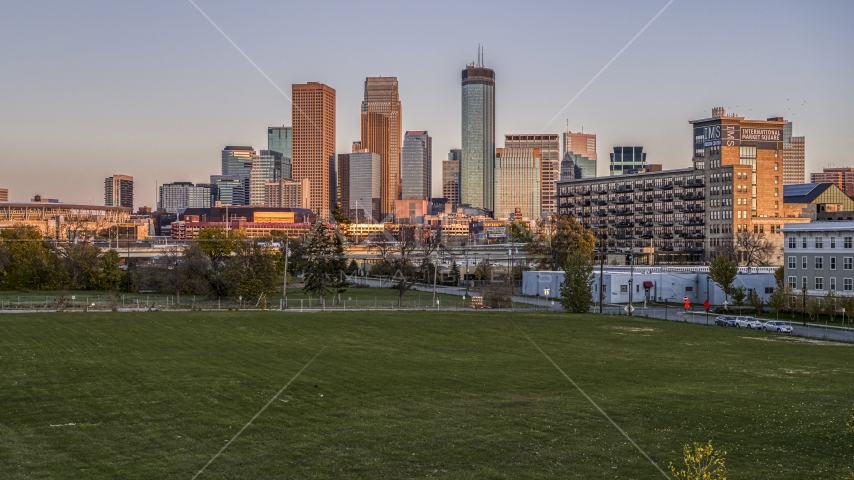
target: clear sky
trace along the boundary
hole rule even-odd
[[[359,136],[359,109],[365,76],[385,75],[399,77],[404,130],[428,130],[434,139],[434,194],[440,194],[441,162],[460,142],[460,71],[476,58],[478,43],[485,46],[485,64],[496,70],[496,141],[501,147],[504,133],[560,133],[566,128],[598,134],[599,174],[606,175],[608,153],[615,145],[643,145],[650,161],[672,168],[688,166],[693,142],[688,120],[708,117],[716,105],[753,119],[781,115],[793,121],[795,135],[806,135],[807,173],[827,165],[854,166],[851,151],[854,104],[854,2],[828,0],[820,2],[754,0],[747,2],[675,0],[556,121],[545,124],[665,6],[668,0],[642,1],[350,1],[194,0],[288,95],[291,83],[324,82],[337,90],[337,147],[345,153]],[[266,126],[291,124],[291,105],[187,0],[97,1],[5,0],[0,19],[0,187],[10,188],[11,201],[26,201],[35,193],[64,201],[103,204],[103,179],[113,174],[131,174],[136,180],[136,205],[155,205],[155,182],[204,181],[220,170],[220,153],[225,144],[266,148]]]

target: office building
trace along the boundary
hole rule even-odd
[[[218,200],[221,204],[239,206],[248,204],[248,199],[246,195],[248,182],[248,179],[239,175],[212,175],[210,178],[210,183],[216,186],[219,196]]]
[[[235,175],[239,176],[243,179],[244,191],[243,198],[247,205],[250,197],[250,179],[252,164],[256,156],[255,150],[250,146],[226,146],[222,152],[221,167],[221,175]]]
[[[8,191],[9,190],[4,188],[0,188],[0,202],[8,202],[9,200]]]
[[[349,205],[350,171],[350,154],[337,154],[338,201],[341,205],[341,209],[347,216],[350,209]]]
[[[540,165],[541,179],[539,185],[541,194],[540,209],[545,216],[557,212],[556,187],[560,173],[560,137],[556,134],[512,134],[505,136],[505,149],[511,148],[516,149],[520,148],[539,149],[540,155]],[[495,202],[498,203],[498,197],[506,193],[500,190],[495,190]]]
[[[455,207],[460,204],[461,199],[460,194],[460,160],[456,159],[449,159],[442,162],[443,197],[446,198],[448,203]]]
[[[432,170],[432,140],[427,131],[407,131],[404,136],[403,146],[401,154],[401,199],[406,200],[412,199],[427,200],[432,196],[431,174]]]
[[[637,173],[645,169],[647,164],[646,159],[646,154],[641,146],[630,146],[626,147],[614,147],[614,152],[610,154],[610,176]]]
[[[850,197],[854,197],[854,168],[848,167],[841,168],[831,167],[825,167],[821,173],[811,173],[810,178],[811,183],[832,183],[837,185],[844,193]],[[785,156],[784,161],[785,164]],[[785,169],[784,174],[785,177]]]
[[[293,137],[293,131],[292,127],[268,127],[268,141],[267,150],[278,152],[285,158],[290,159],[292,158]]]
[[[566,153],[561,161],[560,174],[560,180],[571,180],[584,178],[580,169],[575,163],[571,154]]]
[[[206,185],[195,185],[190,182],[174,182],[161,185],[158,190],[158,200],[157,205],[158,209],[170,213],[176,213],[180,210],[188,208],[208,208],[212,206],[211,199],[211,187]]]
[[[310,181],[306,178],[300,181],[294,181],[289,179],[281,178],[273,182],[265,182],[265,193],[264,206],[276,208],[307,208],[310,203]]]
[[[120,175],[115,175],[105,179],[105,206],[119,206],[133,209],[134,193],[134,184],[132,176]]]
[[[261,150],[253,160],[250,172],[250,191],[249,204],[255,206],[262,206],[265,204],[266,187],[266,182],[277,182],[282,176],[282,169],[283,157],[281,153],[269,150]]]
[[[336,118],[335,114],[336,92],[331,87],[315,82],[292,85],[293,165],[293,180],[300,181],[306,178],[310,181],[311,208],[323,219],[328,219],[331,208],[330,201],[336,186],[331,183],[330,159],[332,159],[335,151],[335,138]]]
[[[448,156],[448,160],[452,160],[461,161],[462,159],[462,150],[460,149],[451,149],[449,152]]]
[[[805,136],[792,136],[792,122],[787,122],[783,129],[783,181],[784,185],[797,184],[802,184],[805,180]],[[780,117],[773,117],[768,120],[775,120]]]
[[[810,183],[808,184],[785,185],[783,190],[784,210],[783,216],[787,218],[807,218],[813,221],[848,220],[854,220],[854,200],[846,194],[835,183]]]
[[[398,89],[398,81],[396,77],[367,77],[365,82],[364,97],[361,107],[361,138],[359,150],[366,150],[378,154],[381,159],[381,199],[380,212],[382,217],[393,214],[396,200],[400,193],[400,159],[402,136],[402,109]]]
[[[497,149],[495,161],[494,174],[495,207],[494,218],[508,220],[518,210],[522,217],[535,220],[540,218],[541,212],[541,178],[542,152],[539,148],[521,147],[507,147]],[[554,135],[556,143],[558,135]]]
[[[349,165],[350,169],[349,202],[349,218],[354,223],[372,223],[385,221],[386,215],[382,215],[381,202],[381,158],[379,154],[364,149],[358,152],[351,153]]]
[[[573,174],[575,179],[586,178],[591,178],[597,176],[597,155],[596,134],[574,133],[568,131],[563,133],[564,161],[570,160],[573,164],[574,168]],[[563,164],[561,174],[563,176]]]
[[[691,168],[559,182],[559,212],[573,217],[598,234],[607,235],[606,248],[612,252],[633,250],[641,262],[648,263],[699,263],[710,260],[716,252],[731,247],[738,233],[762,233],[775,242],[783,242],[780,230],[784,224],[808,222],[808,218],[786,216],[783,199],[782,164],[782,130],[786,122],[781,119],[767,120],[752,120],[726,113],[722,108],[716,108],[712,117],[691,121],[694,152]],[[773,256],[773,263],[782,262],[781,252]]]
[[[493,180],[495,147],[495,71],[483,66],[479,52],[478,62],[468,65],[462,72],[462,113],[461,124],[462,158],[460,164],[460,181],[461,203],[490,210],[494,210]]]

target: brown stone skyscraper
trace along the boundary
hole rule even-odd
[[[307,178],[310,183],[310,207],[322,218],[328,218],[332,208],[331,199],[336,186],[331,184],[330,166],[335,150],[335,105],[336,91],[329,86],[315,82],[292,85],[293,158],[292,162],[293,180],[298,181]]]
[[[402,109],[398,89],[398,81],[396,77],[367,77],[365,82],[364,99],[361,106],[361,148],[380,155],[381,161],[381,174],[380,217],[382,218],[394,212],[395,202],[398,198],[400,189],[400,165]]]

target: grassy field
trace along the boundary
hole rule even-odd
[[[671,461],[680,465],[682,444],[711,440],[726,452],[731,478],[843,478],[854,465],[854,436],[844,429],[854,403],[854,347],[751,332],[637,318],[484,312],[344,312],[307,314],[266,312],[147,312],[0,315],[0,478],[192,478],[271,398],[317,355],[314,361],[198,478],[661,478],[661,474],[524,338],[526,333],[665,470]]]

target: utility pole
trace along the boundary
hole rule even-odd
[[[630,251],[629,256],[630,268],[629,291],[629,304],[628,315],[633,316],[632,310],[633,310],[632,304],[634,287],[633,284],[633,265],[634,267],[633,243],[630,243]]]
[[[602,314],[603,312],[604,290],[603,292],[603,271],[605,254],[604,250],[604,246],[605,234],[600,231],[600,246],[599,250],[600,256],[600,264],[599,287],[599,313]]]
[[[287,232],[285,234],[284,263],[283,288],[283,310],[287,308],[287,283],[288,269],[289,247],[289,242]]]
[[[432,301],[433,305],[432,305],[435,309],[436,303],[436,293],[437,273],[438,267],[436,263],[430,262],[433,263],[433,266],[434,273],[433,278],[433,299]]]

